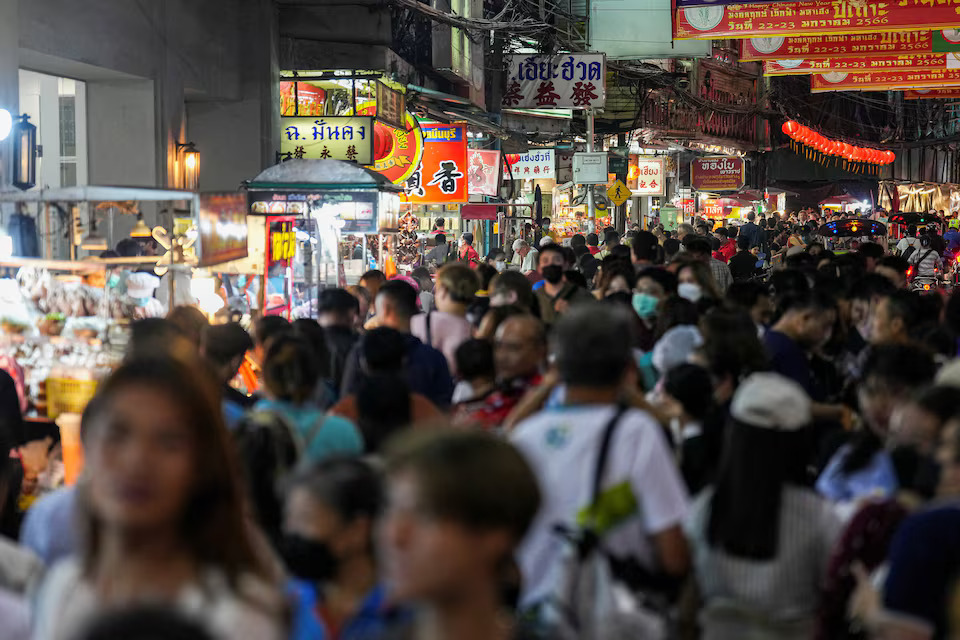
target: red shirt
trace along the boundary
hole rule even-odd
[[[479,426],[485,429],[494,429],[501,426],[515,407],[528,391],[542,383],[542,376],[538,374],[532,377],[515,380],[509,383],[499,385],[492,391],[484,397],[458,405],[455,420],[458,424],[473,426]]]
[[[459,255],[460,261],[465,263],[472,268],[477,267],[480,261],[478,252],[470,245],[465,245],[460,248]]]
[[[587,245],[588,251],[589,251],[591,255],[595,255],[600,252],[600,248],[597,246]]]
[[[713,257],[726,263],[737,253],[737,248],[736,241],[732,239],[727,239],[726,241],[718,250],[713,252]]]

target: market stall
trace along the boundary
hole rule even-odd
[[[853,213],[857,211],[871,213],[872,209],[870,203],[861,201],[852,196],[844,194],[845,195],[833,196],[823,200],[818,204],[825,216],[831,213]]]
[[[267,315],[282,315],[289,318],[314,317],[317,287],[344,286],[357,282],[362,274],[374,264],[388,272],[395,267],[396,236],[400,229],[399,209],[401,189],[378,173],[345,161],[295,159],[270,167],[245,185],[250,207],[250,251],[255,263],[261,268],[258,307]]]

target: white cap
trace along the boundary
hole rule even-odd
[[[690,356],[696,348],[702,346],[703,342],[701,334],[696,326],[690,325],[680,325],[667,330],[654,347],[652,353],[652,364],[662,375],[680,364],[687,363]]]
[[[792,380],[778,374],[767,372],[753,373],[740,385],[735,394],[730,408],[731,416],[738,421],[754,427],[785,431],[796,431],[808,425],[812,419],[810,398],[801,386]]]
[[[154,292],[158,287],[160,283],[159,278],[152,274],[143,272],[138,272],[128,275],[126,282],[126,291],[128,296],[134,298],[141,298],[152,297]]]
[[[543,236],[540,241],[539,246],[543,247],[549,244],[554,244],[554,239],[549,236]]]

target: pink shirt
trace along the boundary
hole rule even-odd
[[[464,342],[472,338],[472,325],[463,317],[445,312],[435,311],[429,314],[430,324],[430,339],[428,340],[426,327],[427,313],[415,315],[411,321],[411,333],[425,343],[441,351],[447,359],[452,374],[456,375],[455,353],[458,347]]]

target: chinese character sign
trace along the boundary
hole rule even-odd
[[[555,164],[555,150],[551,148],[532,150],[524,154],[506,154],[506,160],[511,170],[511,178],[515,180],[524,179],[555,179],[556,175]]]
[[[691,164],[691,183],[693,188],[700,191],[735,191],[741,189],[745,183],[745,163],[743,158],[718,156],[695,159]]]
[[[508,70],[502,104],[504,108],[575,109],[603,107],[605,102],[605,55],[597,53],[580,53],[551,56],[547,55],[508,55]]]
[[[500,166],[500,151],[482,150],[468,149],[468,191],[470,195],[481,195],[496,196],[499,192]]]
[[[464,203],[468,200],[469,167],[467,153],[467,139],[465,125],[421,124],[421,130],[423,138],[423,153],[421,163],[403,184],[404,188],[403,201],[416,204],[441,204]]]
[[[284,158],[333,159],[344,160],[364,165],[373,164],[374,125],[372,117],[336,116],[281,118],[281,154]]]
[[[634,195],[649,196],[660,196],[664,195],[665,179],[664,162],[663,158],[642,157],[641,156],[636,159],[636,164],[630,167],[636,174],[636,185],[629,187],[634,191]]]

